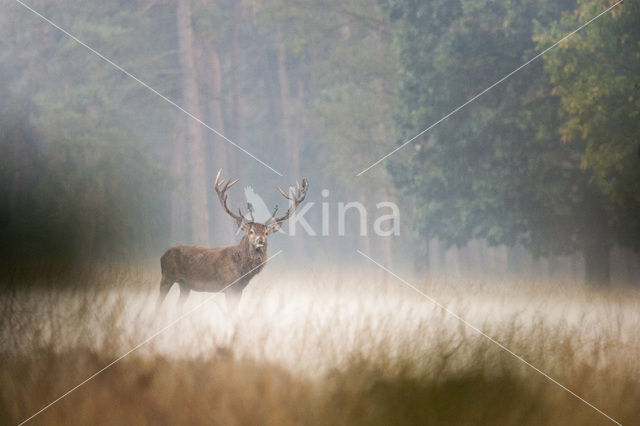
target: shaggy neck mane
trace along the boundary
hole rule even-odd
[[[248,236],[244,235],[237,247],[238,255],[237,260],[238,258],[244,271],[247,271],[266,261],[267,243],[266,240],[264,246],[258,249],[252,246],[249,242]]]

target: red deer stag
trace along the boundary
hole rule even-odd
[[[288,194],[278,187],[279,192],[290,201],[290,207],[284,215],[276,216],[278,206],[276,205],[271,218],[264,223],[255,222],[249,205],[251,221],[247,220],[238,208],[238,214],[233,213],[227,206],[227,192],[238,180],[225,183],[224,179],[220,180],[221,168],[216,177],[214,187],[224,209],[237,223],[238,227],[246,233],[237,246],[210,248],[194,246],[177,246],[169,249],[161,256],[161,273],[160,292],[157,302],[157,308],[159,308],[173,284],[177,282],[180,287],[179,308],[183,305],[191,290],[206,292],[219,292],[224,290],[229,313],[235,313],[243,291],[253,277],[261,271],[267,258],[267,235],[278,231],[282,223],[289,218],[306,196],[308,189],[308,181],[304,178],[301,186],[297,181],[295,194],[291,189]]]

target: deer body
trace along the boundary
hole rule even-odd
[[[165,252],[161,258],[161,267],[163,279],[177,282],[191,290],[209,292],[216,292],[221,291],[233,282],[238,282],[233,286],[240,287],[240,281],[247,282],[261,270],[266,259],[266,249],[261,251],[253,250],[249,246],[246,235],[237,246],[214,248],[208,248],[196,246],[179,246],[171,248]]]
[[[262,270],[267,259],[267,235],[279,230],[282,222],[287,219],[304,199],[308,188],[307,180],[303,179],[303,186],[297,185],[297,192],[295,196],[285,194],[281,189],[280,192],[293,203],[285,215],[276,218],[277,205],[270,220],[263,224],[252,221],[247,221],[241,213],[237,215],[228,209],[226,192],[236,181],[225,184],[219,180],[221,171],[219,171],[214,186],[225,211],[235,219],[239,227],[246,233],[237,246],[210,248],[183,245],[170,248],[161,256],[161,273],[160,292],[157,302],[157,309],[161,305],[170,289],[177,282],[180,286],[179,307],[185,302],[191,290],[203,292],[217,292],[224,291],[229,311],[234,311],[241,298],[242,292],[252,278]]]

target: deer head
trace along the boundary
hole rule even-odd
[[[291,187],[288,194],[278,187],[279,192],[289,201],[290,206],[286,213],[280,216],[276,216],[278,209],[278,205],[276,205],[271,217],[264,223],[255,222],[253,216],[253,210],[251,204],[247,205],[251,220],[247,220],[239,207],[237,215],[228,208],[227,201],[228,196],[227,191],[238,182],[238,179],[231,181],[225,183],[225,179],[220,179],[222,169],[220,169],[215,179],[214,188],[223,207],[230,216],[236,220],[238,227],[246,233],[250,246],[257,250],[261,250],[266,247],[268,234],[278,231],[284,221],[288,220],[297,208],[300,203],[305,199],[309,185],[307,179],[303,178],[301,186],[296,180],[296,186],[295,190]]]

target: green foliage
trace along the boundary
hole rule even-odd
[[[638,190],[638,54],[637,5],[625,3],[428,132],[363,179],[353,179],[354,167],[386,152],[390,139],[402,142],[433,123],[602,10],[598,1],[571,1],[391,0],[373,5],[366,0],[296,2],[247,0],[240,3],[218,2],[191,5],[196,65],[204,122],[211,122],[213,86],[207,49],[214,47],[220,60],[222,131],[241,145],[280,170],[295,162],[320,187],[336,187],[333,197],[362,193],[369,200],[395,196],[387,174],[415,211],[412,220],[419,240],[435,237],[448,244],[462,245],[476,237],[494,244],[524,244],[536,254],[569,253],[593,243],[638,245],[640,206]],[[166,240],[169,233],[172,149],[187,118],[141,86],[18,5],[0,17],[1,134],[2,166],[0,212],[5,253],[13,250],[18,242],[47,251],[47,244],[70,247],[64,251],[96,257],[115,252],[127,253]],[[175,4],[48,2],[36,1],[32,6],[173,100],[182,103],[181,67],[178,61]],[[265,181],[261,165],[240,156],[215,135],[205,131],[208,155],[218,143],[229,149],[228,163],[249,181]],[[209,175],[219,165],[208,158]]]
[[[608,201],[612,231],[617,241],[640,249],[640,193],[638,183],[640,179],[640,55],[640,28],[637,23],[640,16],[640,5],[636,2],[626,2],[613,9],[609,16],[579,33],[571,43],[564,44],[557,53],[550,55],[546,58],[546,66],[554,92],[561,100],[561,106],[567,117],[561,126],[562,138],[568,144],[585,143],[581,165],[589,174]],[[540,29],[535,37],[541,47],[548,44],[551,39],[595,15],[603,9],[602,3],[597,1],[580,1],[576,13],[566,14],[548,30]]]
[[[68,37],[17,5],[2,17],[0,65],[2,98],[10,100],[1,111],[7,127],[18,121],[33,132],[33,146],[41,165],[36,168],[48,177],[28,186],[13,175],[24,168],[20,162],[3,164],[7,169],[2,178],[4,227],[7,251],[29,238],[42,248],[38,253],[63,252],[44,247],[42,240],[69,247],[64,252],[99,257],[106,253],[139,251],[141,247],[164,246],[170,227],[172,184],[189,189],[189,179],[175,175],[172,183],[168,181],[171,170],[174,147],[188,118]],[[278,169],[285,170],[290,161],[285,132],[295,133],[300,150],[300,169],[321,188],[333,184],[347,192],[358,184],[352,175],[354,160],[365,156],[362,147],[382,146],[391,139],[396,64],[387,21],[380,9],[363,0],[303,3],[269,1],[192,3],[192,23],[202,118],[236,142]],[[128,2],[98,4],[69,1],[53,4],[36,0],[34,8],[177,103],[183,104],[176,26],[175,4]],[[228,151],[227,166],[248,182],[265,181],[263,166],[238,153],[220,138],[204,130],[209,175],[219,167],[213,143]],[[48,213],[24,219],[24,226],[17,226],[15,213],[8,206],[12,187],[19,185],[26,196]],[[214,93],[208,53],[211,46],[216,48],[221,66],[221,92]],[[287,83],[295,130],[288,129],[284,122],[282,85]],[[18,138],[3,137],[4,157],[24,155]],[[213,123],[210,97],[219,96],[223,123]],[[27,238],[24,229],[35,223],[49,231]],[[370,180],[366,191],[389,189],[389,182]],[[25,103],[17,118],[11,118],[10,103]],[[179,228],[172,238],[182,240],[184,230]],[[66,238],[46,238],[52,230]],[[189,196],[184,196],[185,211],[189,211]],[[214,194],[209,194],[212,208],[217,204]],[[284,67],[278,62],[284,55]]]
[[[157,163],[158,156],[144,145],[140,117],[152,117],[155,112],[149,110],[147,94],[120,73],[76,43],[21,9],[3,16],[4,53],[0,59],[3,86],[0,91],[5,102],[0,109],[0,154],[3,158],[0,185],[2,222],[0,256],[11,259],[50,256],[61,258],[123,258],[132,254],[142,255],[154,244],[166,238],[167,230],[167,175]],[[65,23],[89,44],[98,47],[108,56],[116,55],[132,39],[141,35],[130,15],[133,10],[123,11],[116,4],[89,10],[78,8],[73,22]],[[128,67],[137,65],[136,49],[130,49],[127,56],[119,54],[119,62]],[[50,9],[51,18],[63,24],[64,18]],[[91,13],[106,18],[93,25]],[[131,108],[145,110],[145,115],[131,114]]]
[[[405,148],[404,158],[397,157],[387,165],[397,185],[416,197],[415,229],[423,236],[436,237],[448,244],[464,245],[472,238],[485,238],[491,244],[525,244],[535,255],[561,254],[583,249],[596,239],[606,245],[613,241],[608,227],[613,217],[611,193],[593,184],[593,169],[584,165],[595,163],[597,155],[585,133],[594,132],[594,137],[602,138],[606,130],[597,124],[621,113],[619,102],[631,105],[631,100],[619,95],[630,86],[614,61],[606,61],[608,57],[624,58],[614,53],[615,47],[605,40],[599,43],[611,45],[597,61],[584,52],[584,61],[607,68],[609,76],[602,71],[597,79],[579,65],[559,65],[567,80],[582,81],[587,93],[610,93],[617,103],[589,104],[603,117],[582,117],[581,126],[568,104],[580,109],[575,100],[566,99],[558,74],[542,61],[534,62]],[[386,5],[390,18],[403,21],[396,33],[396,44],[401,60],[400,100],[396,123],[400,143],[427,127],[522,64],[545,46],[533,37],[544,28],[558,27],[553,21],[564,15],[564,25],[545,41],[546,46],[596,14],[593,7],[570,19],[574,3],[570,1],[558,2],[478,1],[436,2],[392,1]],[[619,159],[628,158],[628,135],[613,143],[623,147],[616,155],[602,154],[602,161],[617,165],[607,169],[624,181],[619,188],[638,193],[620,171]],[[576,61],[567,46],[595,46],[599,44],[570,40],[563,44],[562,51],[548,54],[556,61]],[[596,81],[609,78],[616,89],[606,89]],[[564,144],[561,139],[576,133],[577,125],[582,135]],[[583,69],[586,77],[575,79],[572,69]],[[600,20],[588,34],[598,37]],[[637,113],[627,108],[620,121]],[[620,133],[632,135],[638,132],[628,127]],[[638,241],[637,232],[631,238]]]

